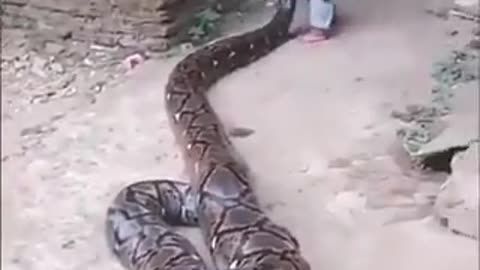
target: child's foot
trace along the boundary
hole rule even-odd
[[[301,36],[300,37],[301,41],[305,42],[306,43],[314,43],[323,41],[328,39],[328,31],[323,29],[315,28],[311,28],[310,31],[309,31]]]

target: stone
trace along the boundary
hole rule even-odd
[[[163,38],[148,38],[140,42],[140,46],[149,51],[156,52],[161,52],[165,51],[169,49],[170,45],[167,39]]]
[[[73,73],[69,73],[58,82],[55,87],[58,89],[63,89],[67,88],[75,81],[76,77],[77,76]]]
[[[116,3],[118,8],[124,13],[138,13],[143,11],[160,10],[171,9],[178,6],[183,4],[187,1],[175,0],[140,0],[136,1],[128,0],[117,0]]]
[[[16,71],[19,71],[28,67],[29,65],[30,64],[26,61],[19,60],[15,60],[14,62],[13,60],[13,66]]]
[[[229,137],[230,136],[234,138],[245,138],[251,135],[255,132],[253,129],[242,127],[235,127],[228,130]]]
[[[478,0],[455,0],[454,3],[459,6],[466,7],[474,7],[478,8],[479,3]]]
[[[57,43],[51,42],[47,42],[45,45],[45,49],[44,49],[47,54],[54,55],[58,55],[64,52],[65,52],[66,49],[65,46],[62,45]]]
[[[29,0],[10,0],[6,1],[3,1],[3,4],[6,5],[23,6],[24,6],[29,3]]]
[[[58,74],[63,74],[65,72],[65,68],[59,63],[53,63],[50,65],[50,69],[54,72]]]
[[[32,40],[33,36],[40,36],[31,43],[37,44],[33,49],[40,49],[51,55],[66,53],[66,48],[59,40],[71,40],[89,44],[94,43],[112,47],[120,46],[130,48],[141,47],[147,45],[151,51],[163,51],[169,48],[170,44],[182,42],[188,37],[187,33],[195,14],[213,5],[218,4],[225,8],[241,2],[237,0],[196,1],[192,0],[118,0],[114,1],[94,0],[88,0],[82,5],[72,2],[60,0],[7,0],[6,11],[12,14],[12,26],[24,28],[24,20],[32,21],[36,26],[34,33],[30,33],[28,39]],[[162,40],[162,42],[156,42],[146,41],[141,44],[141,40],[148,38]]]
[[[453,147],[468,145],[471,142],[479,138],[479,126],[478,119],[479,109],[478,100],[479,96],[478,83],[477,81],[471,81],[471,82],[458,86],[455,90],[455,94],[452,98],[453,109],[451,113],[448,117],[445,117],[445,129],[440,132],[437,136],[433,137],[431,141],[421,146],[416,155],[427,155],[438,152],[444,151]]]
[[[465,152],[457,154],[452,161],[452,173],[442,187],[442,191],[438,195],[434,207],[436,216],[441,223],[453,232],[476,239],[479,237],[479,192],[478,175],[479,157],[478,152],[479,142],[471,144]]]
[[[38,76],[45,78],[48,76],[44,70],[46,67],[48,63],[49,62],[45,59],[39,56],[33,56],[32,61],[32,63],[31,72]]]
[[[480,40],[479,38],[475,38],[473,39],[468,43],[468,47],[475,50],[480,50]]]
[[[131,35],[124,35],[126,36],[122,36],[118,41],[119,44],[124,47],[133,47],[137,45],[138,43],[138,41]]]

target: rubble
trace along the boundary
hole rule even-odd
[[[414,158],[423,157],[455,147],[468,145],[472,141],[478,137],[475,121],[478,116],[478,91],[478,56],[467,48],[463,50],[454,50],[449,57],[435,64],[432,73],[434,84],[431,90],[432,102],[427,105],[409,105],[404,112],[393,111],[391,116],[402,121],[402,126],[397,132],[402,139],[405,150]]]
[[[71,40],[102,45],[109,47],[145,47],[166,51],[171,46],[187,39],[190,28],[198,13],[207,9],[212,6],[211,2],[217,5],[232,6],[231,2],[240,2],[231,0],[217,1],[186,1],[174,0],[152,1],[135,1],[127,0],[111,1],[89,0],[87,4],[78,5],[74,2],[51,0],[27,0],[23,1],[13,0],[3,1],[4,13],[2,20],[5,28],[18,28],[35,30],[28,34],[31,39],[41,38],[45,42],[50,42],[45,50],[55,53],[61,53],[62,47],[54,43],[59,40]],[[224,5],[230,1],[230,5]]]
[[[455,8],[450,11],[450,15],[453,16],[459,17],[459,18],[477,22],[477,24],[480,20],[480,9],[479,5],[478,0],[454,0]]]
[[[478,27],[472,33],[474,38],[465,47],[453,50],[449,56],[434,65],[432,74],[433,84],[431,91],[431,102],[426,104],[409,106],[403,111],[393,111],[391,117],[401,120],[402,126],[398,131],[403,143],[403,147],[415,163],[420,163],[421,168],[447,172],[448,176],[447,180],[443,183],[439,191],[432,195],[433,203],[432,208],[435,220],[450,232],[477,240],[479,239],[478,231],[479,227],[478,220],[479,207],[478,194],[478,150],[480,139],[478,118],[479,110],[478,100],[480,93],[478,86],[479,73],[478,43]],[[466,0],[455,2],[456,7],[449,7],[447,15],[478,23],[478,2]],[[470,6],[475,12],[467,12],[466,6]]]
[[[435,211],[438,221],[444,226],[454,233],[458,234],[478,240],[479,227],[478,220],[479,207],[478,169],[479,160],[478,155],[478,151],[479,143],[471,143],[469,148],[463,153],[456,155],[452,163],[453,172],[449,179],[444,183],[435,203]]]
[[[2,2],[3,13],[2,20],[2,84],[5,92],[13,93],[7,97],[17,96],[8,101],[7,114],[24,110],[31,104],[48,103],[55,99],[68,98],[80,94],[90,96],[93,101],[96,95],[115,83],[112,79],[148,59],[151,54],[165,53],[175,45],[191,39],[191,28],[198,19],[198,14],[215,6],[226,12],[241,1],[233,0],[199,1],[162,0],[156,1],[141,1],[121,0],[113,1],[91,0],[82,3],[54,0],[7,0]],[[129,61],[131,55],[141,55],[141,59]],[[129,68],[125,68],[126,61],[130,63]]]

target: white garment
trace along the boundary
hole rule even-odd
[[[332,23],[334,17],[335,9],[334,4],[326,0],[310,0],[310,25],[317,28],[324,29],[329,29]]]

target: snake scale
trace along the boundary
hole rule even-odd
[[[107,210],[106,233],[108,245],[124,267],[130,270],[205,270],[209,268],[191,242],[172,228],[180,226],[195,226],[200,227],[216,270],[309,270],[310,266],[302,256],[298,242],[287,229],[273,222],[261,209],[253,190],[247,167],[235,152],[218,117],[207,100],[206,93],[211,86],[224,76],[261,58],[289,40],[292,36],[289,31],[296,5],[296,0],[278,0],[277,9],[272,19],[262,27],[239,35],[229,37],[210,43],[188,55],[173,68],[166,85],[165,100],[167,114],[178,144],[182,147],[182,152],[191,184],[169,179],[145,180],[130,185],[121,190]]]

